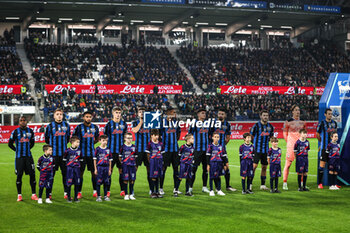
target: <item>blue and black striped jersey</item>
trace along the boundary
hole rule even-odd
[[[35,142],[35,136],[33,130],[28,127],[27,127],[23,129],[19,127],[13,131],[12,132],[9,141],[9,147],[16,152],[16,158],[25,157],[30,157],[32,156],[31,152],[31,148],[34,146]],[[15,147],[14,148],[13,143],[15,143]]]
[[[189,133],[193,134],[194,138],[194,145],[195,151],[199,151],[206,152],[208,145],[208,144],[209,136],[208,138],[209,132],[209,127],[204,127],[204,125],[201,126],[203,127],[197,127],[196,124],[197,120],[196,119],[194,127],[190,127],[189,132]]]
[[[45,132],[45,142],[53,147],[53,152],[52,156],[63,156],[66,149],[67,149],[67,145],[69,141],[71,132],[70,131],[70,125],[66,122],[64,121],[60,123],[55,122],[51,122],[51,123],[47,125]]]
[[[337,131],[337,123],[333,120],[332,120],[329,122],[325,120],[323,120],[318,124],[317,128],[317,132],[320,134],[321,140],[321,150],[325,150],[330,142],[331,142],[330,135],[333,131]]]
[[[254,138],[253,141],[254,146],[256,154],[257,153],[267,153],[269,149],[269,144],[270,136],[271,138],[274,134],[274,127],[269,123],[265,124],[265,125],[260,122],[262,121],[258,121],[251,129],[251,133]]]
[[[111,151],[111,153],[117,153],[119,154],[120,149],[123,144],[124,140],[124,136],[127,131],[127,124],[125,121],[121,120],[119,122],[115,122],[112,120],[110,120],[106,125],[105,127],[104,134],[108,136],[108,147]]]
[[[78,136],[80,140],[80,144],[79,149],[80,150],[83,157],[89,157],[94,155],[94,144],[98,141],[99,135],[99,130],[97,126],[93,124],[89,126],[84,125],[84,123],[83,123],[79,125],[74,129],[73,136]]]
[[[150,140],[150,129],[144,129],[143,126],[143,124],[137,133],[135,133],[135,145],[137,149],[138,152],[145,152],[146,150],[146,148]],[[132,123],[132,127],[134,128],[135,127],[139,124],[140,120],[138,119]]]
[[[181,130],[179,126],[177,124],[177,127],[174,126],[175,122],[176,121],[171,121],[164,120],[160,130],[160,133],[162,137],[162,142],[165,148],[165,152],[178,152],[178,139],[180,138]]]

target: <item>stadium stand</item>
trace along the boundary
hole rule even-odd
[[[34,68],[33,75],[38,86],[35,88],[39,89],[41,84],[116,84],[179,84],[183,85],[184,91],[193,91],[192,85],[166,47],[162,47],[158,48],[150,46],[136,45],[136,43],[131,43],[128,47],[124,47],[113,45],[109,45],[89,47],[82,47],[75,45],[34,44],[31,39],[27,39],[25,45],[28,58]]]
[[[177,54],[195,79],[198,85],[205,91],[215,91],[219,85],[265,85],[270,86],[272,85],[285,86],[289,85],[294,86],[320,86],[325,85],[327,79],[327,75],[325,71],[317,65],[304,49],[300,48],[290,48],[285,48],[276,47],[270,50],[229,48],[192,48],[182,47],[177,50]]]
[[[98,122],[106,122],[112,117],[112,108],[116,106],[122,107],[123,111],[123,116],[126,121],[130,121],[136,118],[137,107],[142,106],[153,111],[160,110],[164,110],[170,106],[170,102],[168,100],[166,95],[84,95],[82,94],[76,95],[72,98],[69,96],[66,97],[58,94],[50,94],[45,100],[45,106],[41,109],[44,113],[44,121],[49,121],[52,116],[53,111],[58,107],[63,109],[66,113],[73,113],[71,117],[67,115],[70,122],[82,122],[82,113],[85,111],[90,111],[94,113],[94,117],[93,121]]]
[[[277,121],[286,119],[286,114],[290,113],[291,106],[297,103],[301,108],[301,115],[304,120],[316,120],[318,116],[318,103],[321,96],[308,96],[286,95],[278,95],[274,94],[266,95],[211,95],[205,94],[207,95],[176,95],[175,99],[181,114],[187,115],[190,113],[194,113],[196,109],[204,108],[209,112],[208,117],[215,118],[215,114],[218,109],[223,108],[227,110],[227,116],[228,120],[243,121],[260,119],[259,112],[263,109],[267,109],[270,113],[270,120]]]

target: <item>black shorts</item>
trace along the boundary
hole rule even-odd
[[[137,166],[141,166],[143,161],[144,165],[144,166],[149,167],[149,162],[147,157],[147,153],[145,152],[141,152],[137,153],[137,155],[136,162]]]
[[[268,165],[267,154],[268,153],[256,153],[254,156],[253,163],[258,164],[259,164],[259,161],[261,161],[261,164],[264,165]]]
[[[178,167],[180,162],[180,158],[178,154],[178,152],[165,152],[163,155],[164,166],[169,167],[172,163],[173,168],[176,167]]]
[[[83,156],[83,160],[80,164],[81,167],[80,168],[81,172],[84,172],[86,166],[87,168],[87,170],[93,172],[94,172],[94,168],[93,157],[91,156],[89,157],[85,156],[84,158]]]
[[[201,162],[204,170],[204,166],[205,168],[206,169],[207,164],[206,151],[194,151],[194,157],[193,164],[198,167],[200,164]]]
[[[15,163],[15,174],[18,175],[23,175],[23,173],[24,171],[26,175],[31,175],[35,174],[35,167],[34,162],[32,157],[19,157],[21,158],[16,158]]]
[[[328,163],[329,157],[328,156],[328,152],[327,154],[325,149],[322,149],[321,153],[320,160],[321,161]]]
[[[117,153],[112,153],[112,160],[113,158],[112,163],[112,169],[113,169],[115,165],[117,165],[115,166],[119,169],[122,168],[119,157],[119,154]]]
[[[56,170],[61,169],[62,172],[66,172],[66,163],[67,162],[63,161],[63,156],[54,156],[53,159],[54,157],[55,171],[58,171]]]

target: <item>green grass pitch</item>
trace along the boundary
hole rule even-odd
[[[233,193],[224,192],[228,195],[223,197],[219,196],[211,197],[201,192],[201,167],[198,171],[194,189],[194,197],[187,197],[182,195],[178,198],[172,197],[172,168],[168,169],[166,176],[165,187],[166,196],[162,199],[149,199],[145,167],[139,167],[135,188],[136,201],[124,201],[119,195],[119,187],[116,174],[113,174],[113,180],[111,202],[97,203],[92,196],[90,174],[85,173],[83,192],[83,198],[80,203],[67,203],[63,198],[63,192],[60,174],[56,175],[53,193],[53,205],[45,204],[39,205],[34,201],[30,200],[29,176],[23,176],[23,202],[17,203],[14,168],[14,153],[4,144],[0,144],[0,209],[0,232],[294,232],[348,232],[350,228],[350,189],[345,187],[338,191],[322,190],[317,190],[316,183],[317,143],[316,139],[311,139],[311,147],[308,183],[311,192],[297,192],[297,178],[295,172],[295,164],[292,165],[289,180],[289,191],[284,191],[280,194],[271,194],[266,191],[259,191],[260,181],[260,169],[258,168],[253,185],[255,194],[251,195],[241,195],[241,181],[239,175],[239,165],[238,148],[243,142],[239,140],[231,140],[228,147],[231,175],[231,185],[239,190]],[[36,162],[41,154],[42,144],[36,144],[32,151]],[[283,151],[283,167],[284,163],[286,145],[284,140],[280,140],[280,146]],[[180,190],[184,191],[184,181],[180,185]],[[282,190],[282,177],[279,183]],[[37,181],[40,174],[36,171]],[[267,185],[269,185],[269,176],[267,176]],[[226,182],[222,179],[223,187]]]

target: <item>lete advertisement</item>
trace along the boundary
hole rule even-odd
[[[154,90],[156,86],[157,86],[158,90],[158,94],[182,94],[182,85],[102,85],[97,85],[97,93],[100,94],[154,94]],[[96,85],[69,85],[53,84],[51,85],[45,85],[45,88],[49,94],[62,94],[64,87],[68,91],[72,89],[78,94],[95,94],[96,90]]]
[[[302,95],[322,95],[324,88],[318,87],[317,88],[311,87],[304,87],[282,86],[229,86],[225,85],[227,86],[220,86],[221,92],[221,94],[227,94],[240,95],[244,94],[255,95],[264,95],[272,93],[275,93],[281,95],[291,95],[295,94]]]

